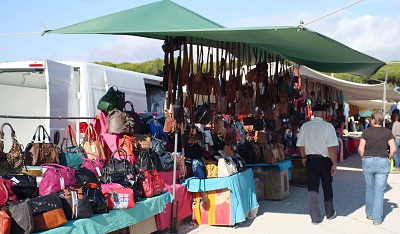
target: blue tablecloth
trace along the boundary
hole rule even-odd
[[[248,167],[275,167],[279,168],[279,171],[283,171],[287,169],[288,169],[288,174],[289,179],[290,181],[292,172],[293,168],[293,165],[291,161],[292,160],[283,160],[285,161],[281,161],[274,164],[261,163],[251,164],[247,164]]]
[[[94,233],[98,234],[103,233],[107,233],[124,228],[137,223],[164,211],[166,204],[172,201],[172,195],[167,192],[155,197],[144,199],[136,203],[133,209],[110,210],[110,212],[105,214],[96,214],[89,218],[68,221],[65,225],[47,231],[39,232],[37,233],[50,234],[71,234]]]
[[[202,179],[198,179],[194,177],[189,178],[184,181],[183,184],[190,192],[197,192],[210,191],[219,189],[228,188],[231,192],[231,208],[232,224],[244,221],[246,213],[255,208],[259,207],[256,196],[253,177],[254,175],[252,169],[247,169],[246,171],[238,173],[228,177],[216,178]]]

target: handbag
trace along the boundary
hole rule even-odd
[[[100,185],[96,183],[87,183],[82,187],[82,191],[86,194],[89,200],[89,203],[91,207],[94,214],[100,214],[107,213],[109,212],[107,199],[103,194],[101,190]]]
[[[240,172],[245,171],[247,169],[247,165],[244,159],[237,153],[235,153],[232,159],[236,166],[237,171]]]
[[[0,233],[3,234],[10,234],[11,232],[11,228],[12,222],[10,217],[5,210],[0,210]]]
[[[77,144],[74,131],[72,129],[71,125],[68,125],[66,129],[66,137],[63,141],[61,145],[61,148],[59,152],[59,164],[62,165],[70,167],[74,169],[75,169],[79,168],[83,161],[82,158],[83,154],[83,150],[82,147]],[[68,139],[70,139],[70,145],[68,145]]]
[[[76,219],[87,218],[91,217],[93,215],[93,211],[91,206],[89,200],[88,196],[84,193],[83,193],[82,189],[78,188],[79,189],[64,189],[59,193],[59,197],[61,201],[65,215],[68,220],[72,220]]]
[[[218,177],[225,177],[230,176],[237,173],[238,172],[235,164],[231,156],[226,156],[223,151],[220,150],[219,152],[220,156],[216,156],[214,157],[218,159]]]
[[[172,113],[170,114],[168,110],[166,110],[164,111],[165,121],[163,129],[164,132],[168,134],[172,134],[175,130],[177,123],[174,114],[174,108],[171,103],[171,105]]]
[[[205,166],[203,160],[200,158],[193,158],[192,161],[192,168],[193,174],[196,178],[201,179],[206,179],[207,177],[206,171],[205,170]]]
[[[102,177],[101,178],[101,182],[105,184],[110,183],[118,183],[120,184],[129,186],[129,179],[135,179],[137,172],[134,165],[132,164],[124,158],[115,158],[115,154],[118,152],[122,152],[124,156],[126,156],[126,152],[122,149],[117,148],[117,149],[113,151],[108,163],[103,169]]]
[[[124,135],[121,138],[118,143],[118,148],[120,148],[124,150],[127,154],[125,158],[131,163],[134,164],[136,163],[136,157],[141,148],[140,144],[136,139],[134,136]],[[117,155],[116,155],[117,157],[119,156]]]
[[[93,124],[90,123],[86,129],[85,134],[87,135],[87,139],[84,139],[81,145],[82,145],[83,148],[85,153],[87,153],[87,157],[90,159],[97,159],[97,157],[99,157],[103,159],[106,159],[104,151],[104,148],[100,141],[97,133],[95,129],[94,128]],[[96,156],[91,155],[93,154]],[[93,153],[91,154],[88,153]]]
[[[81,187],[88,183],[95,183],[100,184],[99,178],[98,178],[94,172],[84,167],[82,167],[76,170],[75,171],[75,184],[77,187]]]
[[[18,199],[14,192],[12,188],[12,184],[11,180],[0,178],[0,208],[8,204],[6,203],[13,201],[17,201]]]
[[[34,222],[34,232],[36,232],[50,229],[64,225],[67,221],[63,208],[61,201],[57,193],[49,193],[49,194],[41,196],[27,200],[27,202],[30,207],[31,208]]]
[[[108,113],[107,117],[108,129],[108,133],[115,134],[121,134],[134,135],[134,122],[133,118],[126,114],[126,113],[115,108]]]
[[[204,161],[206,173],[206,177],[209,178],[217,178],[218,176],[218,167],[217,162],[216,162],[212,160],[204,160],[203,158]]]
[[[136,134],[140,134],[141,132],[141,122],[139,114],[135,112],[133,105],[133,103],[129,101],[126,101],[124,105],[124,112],[129,115],[129,116],[133,118],[134,122],[134,131]],[[129,104],[131,106],[131,110],[130,111],[126,110],[126,104]]]
[[[141,190],[144,197],[149,198],[157,195],[163,192],[165,185],[164,181],[162,179],[159,175],[157,171],[158,170],[153,169],[152,170],[148,170],[140,171],[138,177],[138,185]]]
[[[25,234],[29,234],[33,232],[34,230],[34,222],[32,210],[31,208],[26,201],[24,202],[19,202],[14,204],[10,204],[10,206],[8,207],[12,223],[11,228],[13,233]]]
[[[159,157],[159,163],[157,169],[159,171],[173,171],[174,165],[174,160],[171,153],[169,152],[167,152],[167,153],[161,156],[157,156]]]
[[[17,173],[21,172],[23,165],[23,151],[22,146],[18,141],[16,137],[15,131],[9,123],[3,123],[0,128],[0,174],[3,175],[7,173]],[[12,146],[11,147],[10,151],[7,153],[4,152],[4,130],[3,130],[6,125],[10,127],[11,131]]]
[[[256,142],[250,141],[246,141],[243,149],[239,154],[243,157],[246,162],[251,164],[258,163],[262,163],[263,161],[263,154],[261,148],[262,145],[261,145]]]
[[[213,119],[213,133],[217,135],[224,135],[226,131],[225,126],[225,120],[222,115],[218,114]]]
[[[114,86],[111,86],[104,96],[101,97],[97,105],[97,109],[105,112],[108,113],[115,108],[120,109],[118,110],[123,110],[125,103],[125,93],[118,90],[118,87]],[[115,89],[113,88],[116,87]]]
[[[86,153],[88,156],[87,158],[83,157],[83,156],[81,157],[83,161],[81,165],[81,168],[86,168],[93,172],[96,176],[97,178],[101,178],[102,173],[104,166],[106,163],[106,161],[102,158],[101,158],[97,155],[90,153]],[[89,156],[90,155],[90,158]]]
[[[195,112],[195,123],[199,123],[205,125],[209,124],[211,122],[212,118],[212,113],[210,107],[210,105],[206,102],[205,102],[200,106],[199,106],[197,110]]]
[[[116,209],[124,209],[133,208],[135,204],[133,191],[131,188],[127,188],[117,183],[109,183],[107,184],[102,184],[101,186],[101,190],[103,194],[107,199],[108,204],[108,208],[109,210]]]
[[[53,143],[49,135],[43,126],[39,125],[36,130],[34,135],[30,143],[26,146],[24,154],[25,164],[29,166],[39,166],[46,163],[59,163],[59,150],[56,144]]]
[[[58,194],[62,189],[75,186],[75,170],[71,168],[64,166],[56,164],[42,164],[41,167],[47,170],[42,174],[42,179],[39,185],[39,195],[44,196],[54,192]]]
[[[166,151],[167,144],[168,143],[164,140],[153,137],[150,143],[150,148],[153,150],[151,151],[159,155],[163,155],[166,154],[167,150]]]
[[[12,173],[5,175],[4,178],[11,180],[12,184],[12,188],[14,192],[18,199],[19,200],[24,200],[28,198],[32,198],[38,196],[38,187],[36,177],[32,175],[29,175],[25,173],[15,174],[10,174]]]

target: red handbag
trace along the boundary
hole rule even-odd
[[[82,164],[81,166],[86,168],[90,170],[95,174],[97,178],[101,178],[104,165],[106,164],[106,161],[104,159],[97,155],[92,153],[86,153],[87,155],[91,155],[89,158],[89,156],[86,158],[81,156],[81,157],[83,160]]]
[[[151,170],[146,170],[140,171],[138,178],[138,185],[142,190],[142,192],[143,196],[147,198],[152,197],[159,194],[164,191],[165,184],[161,177],[159,175],[157,171],[158,170],[153,169]]]
[[[6,205],[8,201],[17,201],[18,199],[14,192],[12,188],[12,181],[7,179],[1,178],[0,179],[0,207],[2,207]]]
[[[131,188],[127,188],[117,183],[110,183],[106,184],[101,184],[101,190],[103,194],[107,199],[108,203],[108,207],[110,210],[113,209],[122,209],[133,208],[135,204],[134,201],[134,194],[132,189]]]
[[[64,188],[75,187],[75,170],[69,167],[56,164],[48,164],[42,164],[41,167],[47,170],[42,174],[42,179],[39,186],[39,195],[42,196],[50,194],[51,192],[60,193]]]

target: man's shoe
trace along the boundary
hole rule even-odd
[[[337,217],[337,214],[335,210],[334,213],[331,217],[327,217],[328,220],[332,220]]]
[[[370,220],[373,220],[372,216],[367,216],[366,218]]]
[[[373,225],[381,225],[383,223],[381,222],[373,222]]]

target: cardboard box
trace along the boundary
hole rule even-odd
[[[204,192],[197,192],[193,193],[193,219],[196,225],[208,224],[209,225],[214,225],[233,226],[231,215],[231,192],[229,189],[226,188]]]
[[[307,186],[307,179],[306,168],[303,166],[302,161],[301,159],[291,159],[291,160],[293,167],[290,184],[298,186]]]
[[[123,228],[109,233],[110,234],[149,234],[157,231],[156,223],[155,221],[155,217],[153,216],[145,220],[139,222],[135,224],[128,227]]]
[[[264,194],[264,182],[259,179],[260,178],[255,178],[255,189],[257,201],[264,200],[265,195]]]
[[[283,199],[289,195],[289,186],[288,173],[288,169],[287,169],[283,171],[277,171],[273,170],[269,171],[268,170],[269,167],[265,167],[264,172],[260,173],[254,173],[255,177],[260,179],[260,180],[264,182],[264,199],[279,200]]]

